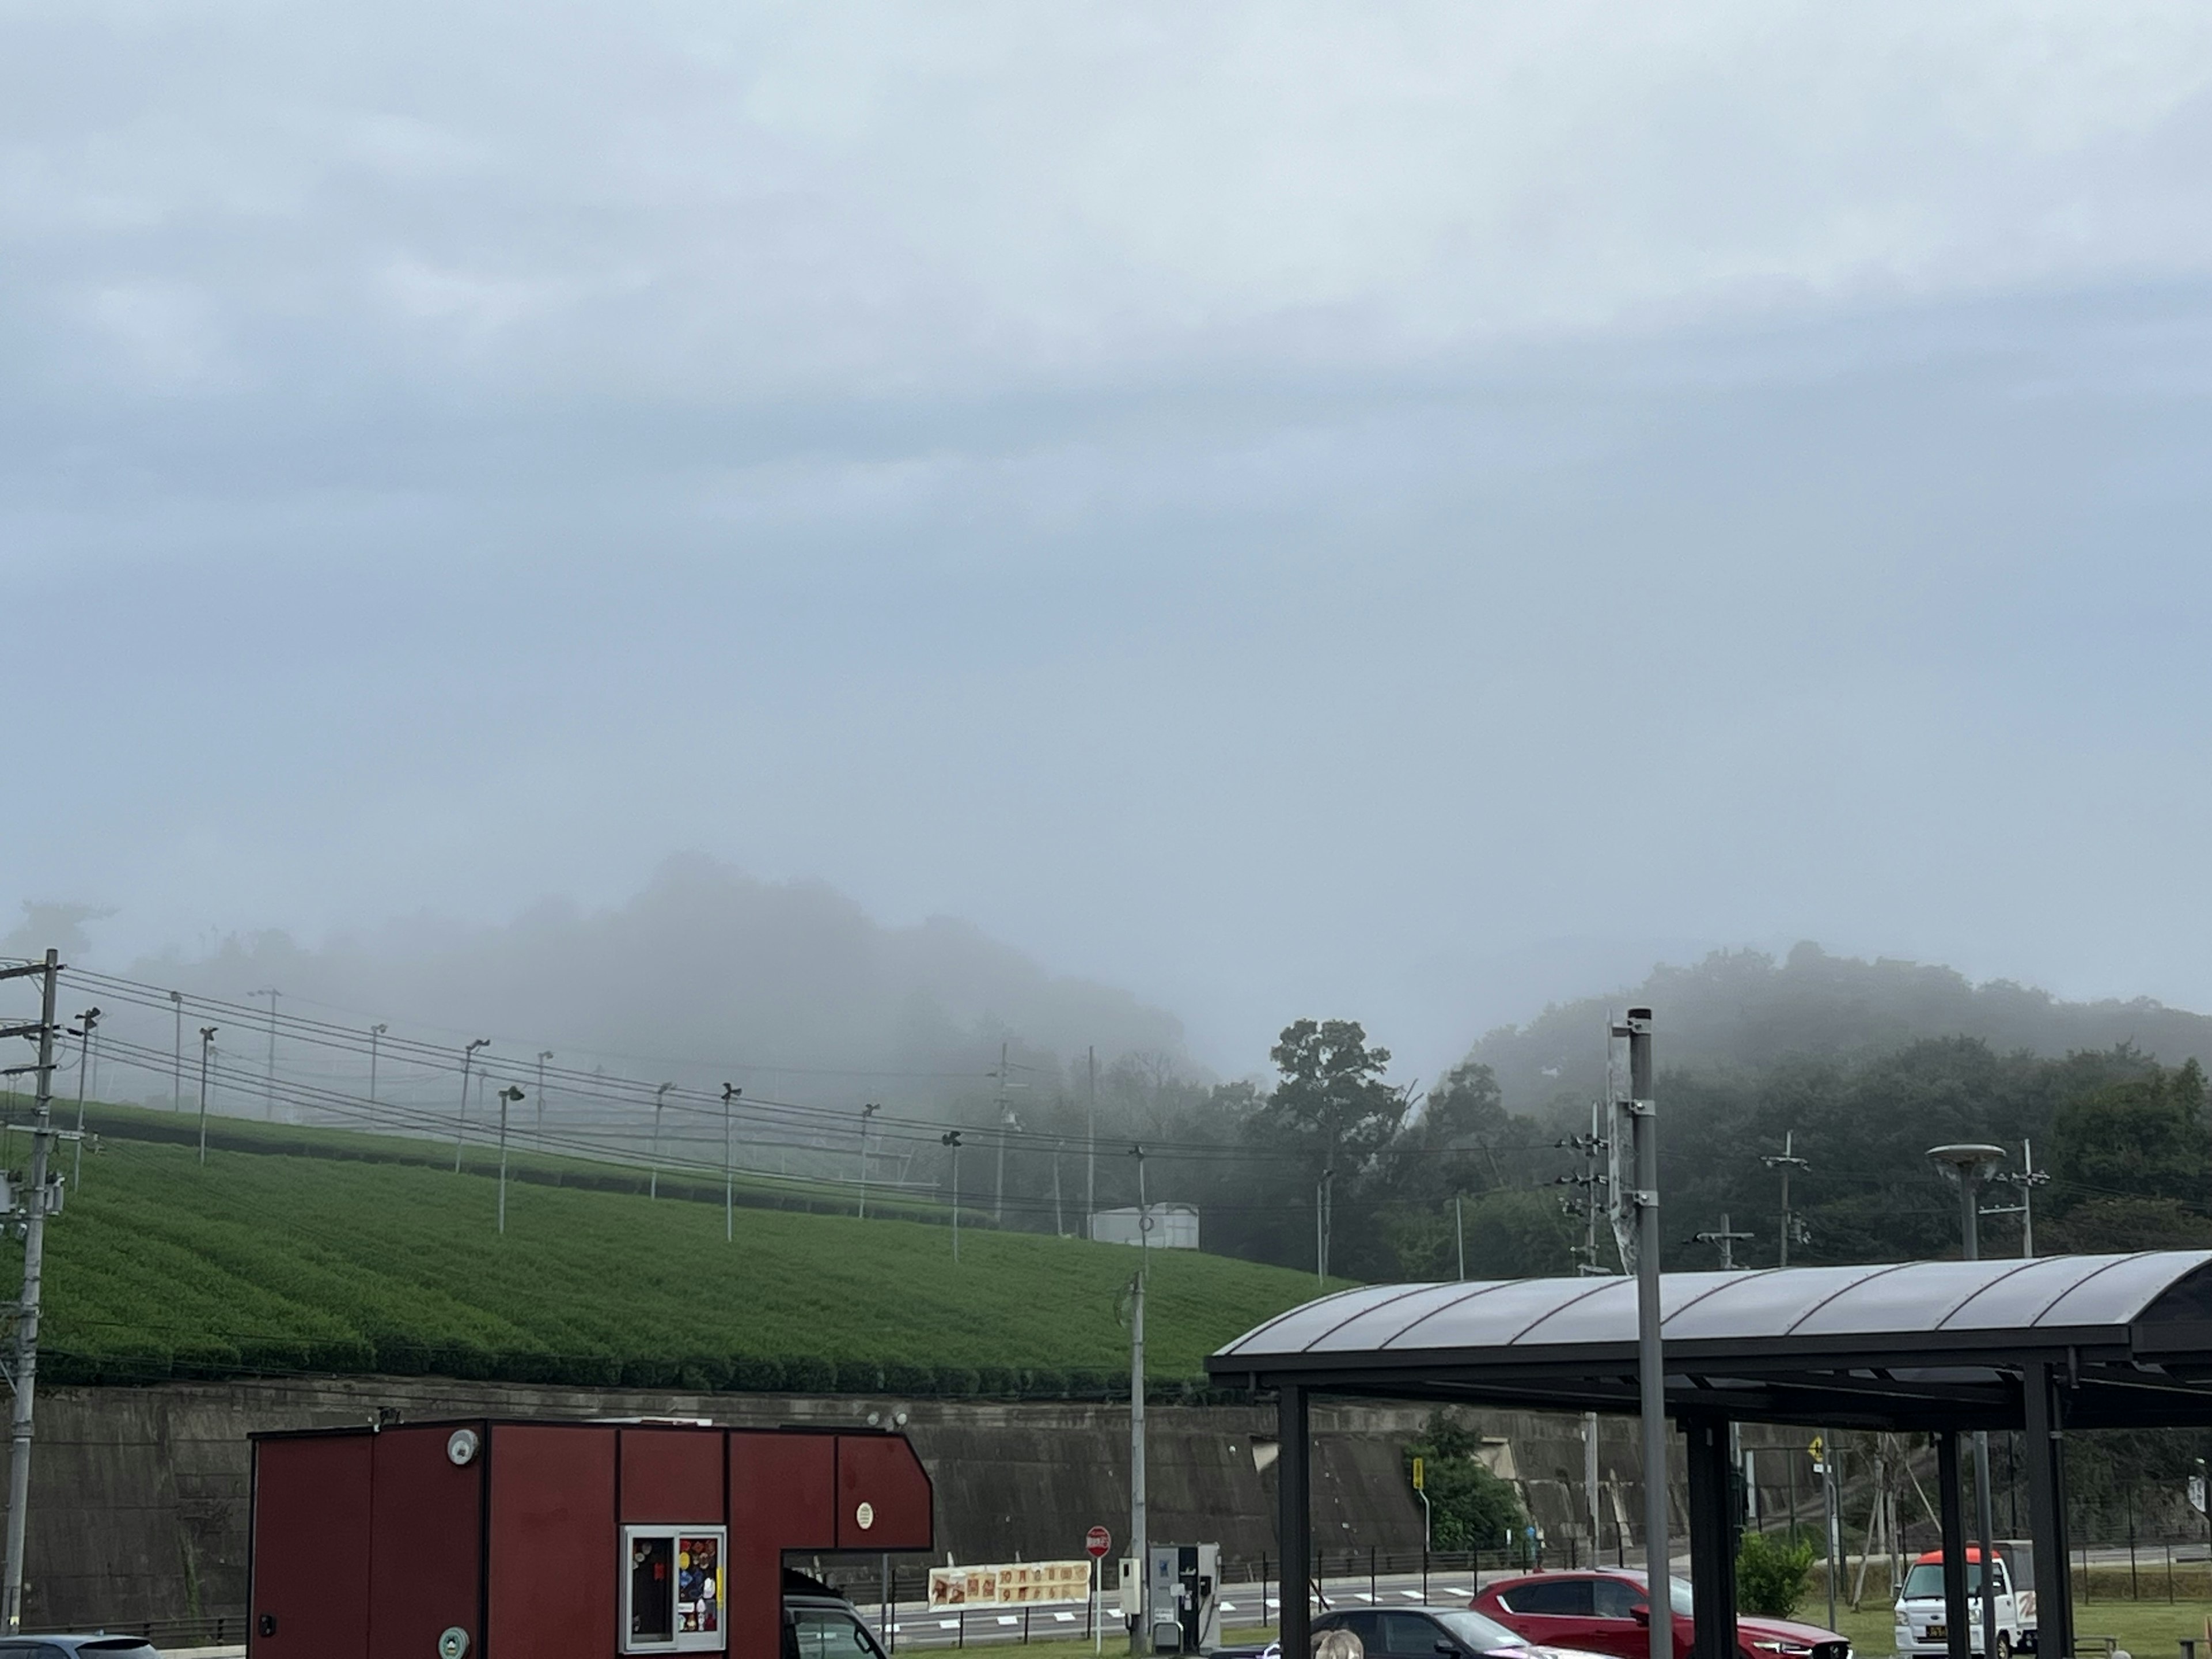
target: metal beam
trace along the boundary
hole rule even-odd
[[[1687,1443],[1688,1503],[1694,1626],[1693,1659],[1738,1659],[1735,1563],[1736,1528],[1728,1420],[1724,1417],[1700,1415],[1684,1420]],[[1666,1605],[1663,1563],[1655,1567],[1647,1605],[1656,1612]]]
[[[1972,1633],[1968,1622],[1966,1550],[1960,1483],[1958,1436],[1948,1430],[1937,1437],[1942,1568],[1948,1659],[1971,1659]]]
[[[1278,1541],[1282,1553],[1280,1648],[1283,1654],[1301,1659],[1310,1652],[1311,1638],[1310,1591],[1311,1569],[1310,1416],[1307,1392],[1301,1385],[1289,1384],[1278,1390]],[[1149,1571],[1144,1563],[1139,1563],[1139,1571]]]
[[[2061,1417],[2051,1366],[2039,1361],[2026,1366],[2023,1375],[2024,1449],[2028,1467],[2031,1530],[2033,1542],[2033,1570],[2038,1601],[2038,1659],[2070,1659],[2075,1647],[2064,1504]]]

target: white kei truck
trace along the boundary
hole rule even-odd
[[[1992,1571],[1996,1635],[1996,1655],[1984,1655],[1981,1602],[1984,1578],[1979,1547],[1970,1545],[1966,1550],[1969,1650],[1984,1659],[2010,1659],[2014,1654],[2036,1651],[2036,1609],[2030,1544],[2002,1540],[1994,1544],[1996,1558]],[[1929,1552],[1913,1559],[1895,1601],[1894,1650],[1900,1658],[1934,1659],[1949,1650],[1941,1552]]]

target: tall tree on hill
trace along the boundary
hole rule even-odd
[[[1407,1109],[1404,1091],[1382,1081],[1391,1055],[1387,1048],[1370,1045],[1358,1021],[1301,1019],[1285,1028],[1270,1054],[1281,1079],[1251,1121],[1251,1132],[1277,1146],[1303,1151],[1322,1166],[1360,1171],[1396,1136]]]

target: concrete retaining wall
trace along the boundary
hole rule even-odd
[[[26,1613],[33,1627],[174,1619],[245,1608],[250,1431],[453,1416],[700,1417],[738,1425],[858,1424],[872,1412],[908,1411],[907,1430],[937,1484],[939,1558],[979,1561],[1073,1556],[1091,1523],[1127,1532],[1128,1410],[1094,1404],[878,1400],[579,1390],[421,1378],[316,1377],[125,1389],[61,1389],[41,1395],[34,1459]],[[1218,1540],[1227,1559],[1274,1553],[1273,1475],[1255,1471],[1252,1438],[1273,1432],[1273,1407],[1148,1407],[1151,1533],[1157,1541]],[[1421,1409],[1316,1404],[1314,1539],[1325,1553],[1419,1549],[1422,1516],[1404,1478],[1401,1449],[1426,1417]],[[1480,1413],[1501,1473],[1522,1481],[1536,1521],[1560,1541],[1580,1514],[1581,1419],[1529,1413]],[[1627,1516],[1641,1515],[1633,1424],[1605,1424],[1601,1463]]]

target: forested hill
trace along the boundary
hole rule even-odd
[[[1529,1111],[1561,1096],[1585,1101],[1602,1092],[1604,1054],[1601,1035],[1607,1013],[1638,1003],[1657,1012],[1662,1066],[1708,1073],[1729,1069],[1762,1070],[1784,1058],[1868,1059],[1929,1037],[1971,1036],[2001,1054],[2024,1052],[2049,1058],[2127,1045],[2170,1066],[2192,1058],[2212,1064],[2212,1017],[2166,1006],[2149,999],[2075,1003],[2007,981],[1976,985],[1952,969],[1896,960],[1869,961],[1832,956],[1810,943],[1798,945],[1783,962],[1759,951],[1716,952],[1692,967],[1661,966],[1634,989],[1553,1006],[1526,1025],[1494,1030],[1476,1044],[1468,1059],[1492,1068],[1509,1109]]]

